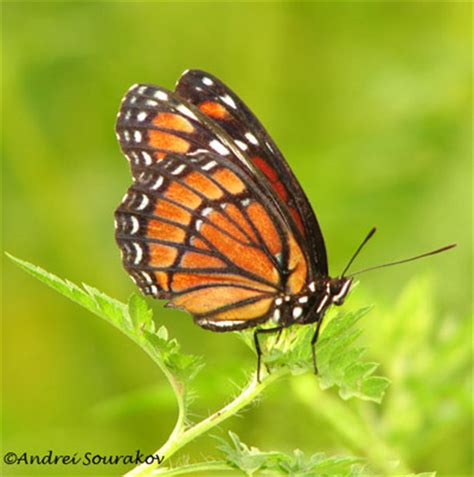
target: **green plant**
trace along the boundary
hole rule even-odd
[[[248,474],[305,476],[330,475],[358,476],[376,473],[391,474],[397,464],[380,462],[385,446],[372,430],[368,446],[372,450],[364,456],[329,456],[320,452],[308,457],[297,449],[291,455],[276,451],[266,452],[243,444],[234,433],[229,433],[230,443],[221,439],[218,448],[223,454],[222,459],[171,467],[169,459],[187,444],[234,415],[253,401],[271,384],[290,375],[303,375],[314,382],[317,378],[307,372],[313,370],[309,343],[312,332],[311,327],[293,327],[285,330],[280,337],[270,336],[264,341],[264,364],[270,372],[264,372],[260,383],[253,373],[248,383],[229,403],[200,422],[191,422],[189,415],[189,390],[192,381],[203,365],[202,359],[182,353],[176,340],[169,337],[165,326],[156,326],[151,309],[142,297],[134,294],[126,305],[85,284],[81,287],[67,280],[63,280],[34,265],[8,255],[16,264],[63,295],[115,326],[143,349],[163,372],[174,392],[179,411],[175,426],[167,441],[154,453],[166,460],[166,466],[143,464],[130,471],[129,476],[194,474],[201,472],[239,471]],[[359,431],[363,425],[361,415],[351,414],[339,402],[354,397],[362,401],[381,402],[389,382],[387,378],[374,375],[377,363],[363,361],[364,349],[353,344],[360,333],[354,326],[367,312],[369,308],[362,308],[354,312],[329,313],[318,346],[319,383],[323,397],[329,388],[337,389],[340,399],[328,395],[319,412],[327,413],[328,419],[340,419],[339,426],[349,440],[367,439]],[[239,336],[253,349],[251,332],[239,332]],[[398,468],[399,473],[411,474],[402,463]],[[296,385],[295,394],[305,395]]]

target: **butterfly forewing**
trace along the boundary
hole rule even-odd
[[[185,101],[176,94],[164,88],[152,85],[140,84],[132,86],[123,99],[116,126],[116,133],[123,152],[129,161],[134,177],[136,170],[158,162],[170,153],[182,154],[191,156],[205,152],[216,153],[250,173],[253,166],[248,157],[237,149],[233,141],[221,127],[192,104]]]
[[[192,154],[203,152],[212,151],[216,148],[224,155],[229,153],[210,131],[201,122],[193,110],[194,106],[186,104],[173,93],[163,88],[150,85],[136,85],[131,88],[123,99],[116,126],[116,133],[123,152],[131,164],[132,173],[136,178],[136,171],[160,161],[169,153],[184,154]]]
[[[179,80],[176,87],[176,91],[180,96],[196,106],[201,111],[222,127],[236,145],[264,175],[270,184],[275,194],[285,205],[294,223],[304,237],[308,247],[310,257],[309,261],[311,266],[315,268],[315,274],[324,276],[328,275],[327,257],[324,241],[316,218],[307,198],[296,178],[278,148],[259,121],[238,96],[219,80],[213,76],[200,70],[187,70]]]

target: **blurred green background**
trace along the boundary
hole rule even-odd
[[[413,471],[438,471],[440,475],[471,475],[471,216],[471,5],[466,2],[240,3],[3,2],[4,248],[11,253],[76,282],[86,282],[124,301],[135,288],[123,270],[114,240],[113,211],[131,181],[126,160],[122,157],[113,131],[121,97],[132,83],[153,82],[171,88],[185,68],[201,68],[214,74],[232,87],[260,118],[286,156],[315,207],[327,241],[332,274],[338,274],[369,227],[376,223],[380,232],[358,260],[357,268],[412,255],[455,241],[460,246],[452,252],[405,266],[364,275],[347,308],[373,303],[376,307],[362,323],[365,333],[361,339],[393,383],[382,406],[363,407],[387,447],[386,460],[400,460]],[[6,261],[3,294],[3,450],[122,453],[154,451],[167,437],[177,415],[172,393],[148,357],[118,332],[33,279]],[[324,411],[314,380],[304,377],[273,386],[260,404],[222,427],[236,431],[246,443],[262,448],[362,455],[363,451],[344,441]],[[195,411],[202,417],[232,396],[254,366],[254,357],[234,334],[215,334],[196,327],[188,316],[153,303],[157,315],[189,353],[203,355],[208,365],[195,381]],[[117,474],[122,468],[10,467],[3,472],[14,475]],[[182,451],[192,461],[216,453],[214,440],[207,436]],[[411,283],[401,303],[397,297]]]

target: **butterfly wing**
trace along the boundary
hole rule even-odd
[[[152,86],[141,85],[133,88],[123,102],[116,128],[123,151],[130,159],[134,181],[116,212],[116,239],[122,251],[124,266],[144,293],[170,300],[170,304],[190,312],[201,326],[219,330],[240,329],[268,319],[273,312],[274,298],[280,293],[298,293],[306,284],[308,271],[306,257],[287,223],[262,189],[241,164],[242,159],[234,156],[223,144],[229,140],[207,128],[204,115],[169,92]]]
[[[183,98],[197,107],[221,126],[237,145],[250,159],[254,166],[261,170],[268,180],[277,196],[284,202],[294,222],[304,237],[310,252],[310,263],[316,270],[316,274],[327,276],[328,272],[327,255],[323,237],[318,223],[312,208],[301,186],[276,145],[260,122],[239,97],[217,78],[205,72],[198,70],[187,70],[176,84],[176,92]]]

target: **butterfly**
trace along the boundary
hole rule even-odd
[[[220,332],[254,328],[254,341],[257,354],[257,379],[260,380],[261,351],[259,334],[277,332],[294,324],[315,326],[311,344],[314,368],[316,364],[315,346],[326,310],[333,305],[342,305],[351,287],[353,276],[344,276],[347,269],[338,277],[330,278],[325,243],[318,221],[305,193],[279,149],[256,117],[234,92],[213,75],[199,70],[187,70],[178,81],[174,92],[151,84],[137,84],[129,89],[122,101],[116,124],[116,134],[123,153],[130,163],[133,182],[115,212],[116,240],[121,250],[124,267],[142,292],[155,298],[168,300],[168,306],[187,311],[202,328]],[[375,231],[373,228],[347,266]]]

